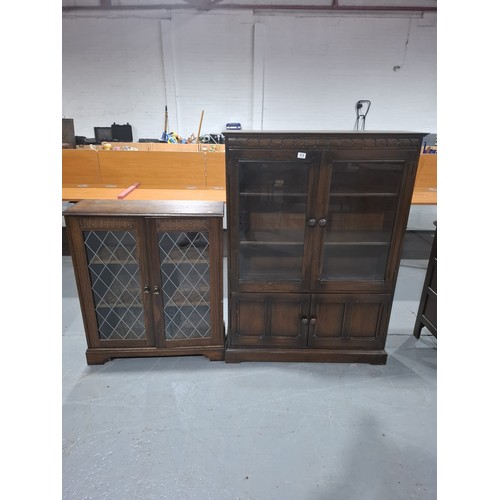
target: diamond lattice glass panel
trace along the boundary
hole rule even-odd
[[[88,262],[100,338],[106,340],[131,340],[146,339],[146,334],[141,289],[140,271],[137,256],[137,251],[135,235],[128,231],[89,231],[84,233],[84,241]]]
[[[210,305],[209,241],[207,232],[169,232],[158,234],[158,242],[160,250],[165,329],[165,339],[177,339],[209,338],[211,334]]]

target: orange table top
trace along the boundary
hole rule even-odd
[[[412,205],[437,205],[437,189],[427,188],[429,189],[414,189],[412,197]]]
[[[196,189],[192,190],[188,189],[157,189],[153,188],[149,189],[143,188],[139,187],[127,195],[125,199],[130,200],[188,200],[211,201],[217,201],[226,202],[226,189]]]
[[[140,188],[140,186],[127,193],[124,199],[131,200],[188,200],[211,201],[226,202],[226,189],[155,189]],[[118,196],[126,191],[128,187],[121,186],[105,187],[104,186],[82,185],[79,187],[73,186],[66,186],[62,188],[62,201],[78,201],[86,199],[118,199]]]
[[[226,189],[153,189],[141,188],[139,187],[126,194],[125,199],[132,200],[186,200],[217,201],[226,202]],[[81,185],[81,187],[71,186],[62,187],[62,201],[77,201],[87,199],[118,199],[118,195],[124,192],[127,188],[126,186],[100,187]],[[437,189],[428,188],[427,190],[419,189],[414,190],[412,198],[412,204],[418,205],[433,204],[437,204]]]
[[[125,187],[80,187],[62,187],[62,201],[78,201],[86,199],[118,199],[118,195],[126,189]]]

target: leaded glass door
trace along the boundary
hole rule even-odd
[[[232,207],[231,214],[238,214],[238,220],[231,220],[229,226],[232,231],[237,231],[238,235],[232,239],[238,247],[232,252],[231,271],[231,279],[236,280],[239,291],[262,291],[303,290],[309,287],[309,267],[308,260],[311,254],[312,236],[308,222],[315,210],[315,200],[313,194],[315,192],[321,156],[318,151],[296,150],[281,150],[272,154],[267,151],[251,150],[240,157],[235,153],[230,159],[230,168],[234,170],[233,181],[229,191]]]
[[[158,219],[152,222],[155,260],[159,263],[159,273],[154,269],[154,274],[158,276],[153,291],[155,302],[155,322],[157,326],[157,345],[165,347],[179,345],[201,345],[214,343],[214,337],[211,302],[211,262],[209,228],[209,220],[192,220]]]
[[[96,332],[95,338],[91,338],[91,342],[95,347],[113,346],[130,346],[141,347],[154,345],[154,336],[150,330],[148,318],[149,310],[146,297],[147,287],[147,268],[141,256],[142,253],[139,234],[143,227],[137,220],[121,218],[85,218],[81,220],[82,229],[83,247],[85,252],[90,284],[90,292],[94,305],[95,315],[88,319],[95,326],[92,330]]]

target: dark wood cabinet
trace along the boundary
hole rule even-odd
[[[417,339],[420,338],[422,328],[426,327],[433,336],[437,338],[437,229],[436,229],[433,240],[426,273],[423,286],[420,303],[414,328],[414,335]]]
[[[88,346],[86,353],[88,364],[100,364],[113,357],[164,356],[199,354],[214,360],[224,360],[224,332],[222,314],[222,228],[223,204],[216,202],[187,202],[110,200],[80,201],[64,212]]]
[[[229,276],[229,322],[226,361],[263,360],[357,361],[385,363],[387,355],[384,349],[390,313],[423,133],[371,132],[226,132],[226,155]]]

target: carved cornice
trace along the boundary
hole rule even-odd
[[[156,223],[156,227],[158,231],[173,231],[190,232],[203,231],[208,230],[209,223],[207,219],[200,219],[178,218],[165,218],[163,219],[157,219]]]
[[[85,230],[120,230],[135,229],[135,225],[134,222],[128,219],[119,218],[99,217],[80,217],[80,226]]]
[[[421,137],[398,137],[397,135],[384,137],[327,137],[273,137],[262,135],[264,136],[238,137],[226,137],[226,148],[260,148],[293,149],[297,148],[318,149],[353,149],[357,150],[374,149],[411,149],[419,146],[421,141]]]

